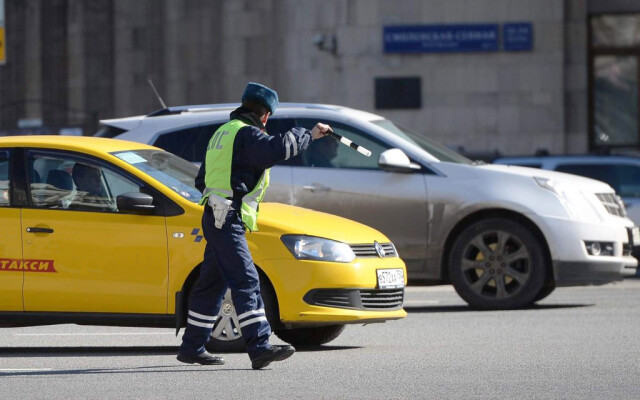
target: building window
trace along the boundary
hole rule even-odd
[[[592,150],[607,150],[613,148],[640,148],[640,106],[639,102],[640,60],[640,14],[624,14],[608,15],[591,16],[590,23],[590,145]]]

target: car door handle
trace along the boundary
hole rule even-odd
[[[302,186],[304,190],[308,190],[312,192],[326,192],[331,190],[331,188],[323,185],[315,183],[311,185]]]
[[[30,233],[53,233],[54,231],[53,229],[47,228],[32,227],[28,227],[27,229],[26,227],[26,231]]]

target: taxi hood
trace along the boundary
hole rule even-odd
[[[258,221],[259,232],[263,233],[288,234],[300,234],[325,238],[350,244],[381,242],[391,242],[388,238],[380,232],[368,226],[349,219],[326,213],[289,205],[265,202],[260,204],[260,215]]]

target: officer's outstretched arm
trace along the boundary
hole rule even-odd
[[[297,127],[283,133],[271,135],[267,135],[252,127],[248,127],[240,130],[236,138],[237,142],[239,137],[243,144],[238,147],[243,149],[241,156],[245,162],[255,168],[262,169],[269,168],[281,161],[294,157],[307,149],[312,139],[311,131],[304,128]]]

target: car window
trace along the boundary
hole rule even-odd
[[[315,167],[356,169],[379,169],[378,160],[381,153],[391,147],[357,129],[342,123],[330,121],[322,121],[329,124],[335,132],[351,140],[355,143],[371,151],[371,156],[367,157],[349,147],[342,144],[334,138],[329,136],[313,141],[307,150],[302,156],[302,162],[304,166]],[[298,125],[310,129],[319,121],[308,119],[298,119]]]
[[[202,125],[161,134],[153,144],[155,146],[161,148],[182,158],[190,162],[202,163],[204,159],[208,142],[213,134],[223,123],[212,124]]]
[[[9,170],[10,164],[9,151],[4,150],[0,150],[0,206],[10,206],[10,168]]]
[[[39,208],[102,212],[118,212],[116,201],[117,196],[124,193],[143,191],[141,185],[107,167],[90,159],[71,155],[52,152],[39,152],[33,151],[28,153],[29,177],[29,186],[31,194],[31,202],[33,206]]]
[[[295,127],[295,119],[291,118],[276,118],[270,117],[267,122],[266,129],[267,133],[272,134],[280,134],[288,131]],[[282,161],[277,164],[279,165],[302,165],[301,157],[293,157],[286,160]]]
[[[198,167],[170,153],[159,150],[131,150],[111,153],[122,160],[150,176],[174,191],[187,200],[196,203],[201,199],[202,195],[199,190],[195,188],[194,181],[198,171]]]
[[[373,124],[377,125],[394,134],[420,147],[434,157],[441,161],[466,164],[473,164],[473,161],[462,155],[436,142],[406,128],[404,128],[386,119],[384,120],[372,121]]]
[[[584,176],[602,181],[612,186],[618,195],[625,197],[640,197],[640,167],[631,165],[613,164],[568,164],[558,166],[556,170],[563,172]]]
[[[124,129],[112,126],[106,125],[104,125],[100,127],[100,129],[93,135],[97,137],[113,138],[118,136],[121,134],[126,132],[126,129]]]

